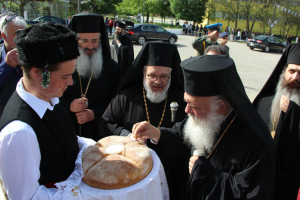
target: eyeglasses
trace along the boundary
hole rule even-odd
[[[78,42],[84,44],[82,45],[87,45],[91,43],[93,45],[95,45],[99,43],[101,41],[98,39],[94,39],[90,40],[86,39],[81,39],[79,40],[78,41]]]
[[[5,18],[5,19],[1,27],[1,31],[7,24],[8,26],[8,22],[9,24],[13,19],[17,18],[24,19],[20,16],[16,15],[7,15]]]
[[[167,76],[159,76],[151,75],[147,75],[149,80],[154,82],[155,81],[159,78],[161,82],[166,83],[169,79],[171,77]]]

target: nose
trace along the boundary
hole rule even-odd
[[[185,109],[185,113],[188,114],[193,114],[193,110],[191,108],[187,102],[187,104]]]
[[[294,73],[292,77],[293,80],[295,80],[299,81],[300,77],[299,71],[298,71]]]
[[[162,83],[159,76],[158,78],[157,76],[157,79],[155,81],[156,84],[161,84]]]
[[[93,48],[93,45],[90,41],[88,44],[88,48],[91,49]]]
[[[67,85],[73,85],[73,80],[71,75],[70,75],[67,82]]]

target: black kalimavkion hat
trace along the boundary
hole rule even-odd
[[[76,33],[100,33],[101,37],[102,54],[107,57],[111,58],[110,48],[109,41],[107,34],[107,31],[103,16],[94,13],[88,12],[84,12],[76,15],[73,15],[71,20],[70,21],[69,28]]]
[[[66,61],[76,59],[79,55],[78,44],[75,33],[73,32],[64,25],[47,23],[37,24],[29,27],[22,30],[17,31],[17,36],[15,39],[16,47],[18,51],[19,61],[20,64],[26,66],[45,66],[48,64],[55,64]]]
[[[177,46],[163,42],[146,42],[143,46],[139,53],[131,65],[122,81],[121,85],[119,89],[123,89],[132,85],[137,84],[143,83],[143,72],[144,66],[152,65],[153,66],[161,66],[168,67],[172,69],[171,75],[172,79],[171,81],[170,88],[174,87],[179,89],[183,91],[183,75],[182,70],[180,67],[180,63],[181,61]]]
[[[119,21],[118,20],[116,27],[121,27],[119,28],[125,29],[126,27],[127,26],[123,23]]]

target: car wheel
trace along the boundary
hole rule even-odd
[[[253,50],[255,49],[251,47],[250,49]]]
[[[265,52],[269,52],[270,49],[269,46],[266,46],[264,50]]]
[[[167,41],[171,44],[175,44],[175,38],[174,37],[170,37],[169,41]]]
[[[283,47],[281,52],[284,53],[286,48],[284,47]]]
[[[142,45],[144,44],[146,40],[144,36],[140,36],[138,39],[138,43]]]

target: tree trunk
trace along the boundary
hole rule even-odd
[[[238,17],[238,13],[236,13],[235,22],[235,27],[233,28],[237,29],[237,23]]]
[[[20,7],[20,15],[23,19],[24,17],[24,8],[26,4],[27,3],[21,2]]]
[[[146,23],[149,23],[149,15],[151,14],[147,13],[147,16]]]

